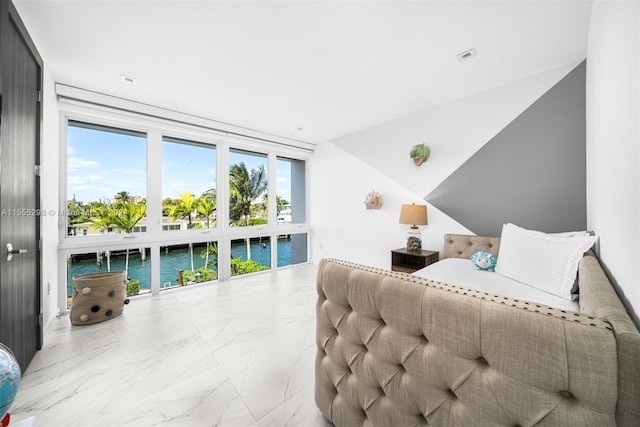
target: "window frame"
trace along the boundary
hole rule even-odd
[[[191,234],[192,235],[196,234],[200,235],[205,234],[209,235],[211,231],[218,232],[220,228],[220,222],[218,216],[220,205],[217,194],[220,176],[219,170],[219,160],[218,145],[213,141],[203,142],[199,140],[181,138],[162,132],[160,140],[160,155],[159,159],[160,165],[160,176],[159,180],[160,184],[160,231],[165,235],[179,239],[183,234],[187,235]],[[163,166],[162,161],[162,145],[165,141],[165,138],[177,140],[181,140],[187,142],[197,143],[201,146],[212,145],[216,151],[216,227],[213,227],[206,229],[171,230],[171,229],[164,230],[162,223],[162,203],[163,181],[162,170]]]
[[[199,125],[150,116],[135,112],[118,110],[105,106],[87,105],[81,102],[59,102],[59,146],[61,158],[59,176],[59,243],[58,247],[59,283],[66,283],[67,277],[66,255],[83,251],[121,249],[150,248],[151,274],[151,295],[158,295],[161,289],[160,276],[160,248],[169,245],[207,240],[218,242],[218,282],[231,280],[248,275],[230,277],[230,252],[231,240],[267,236],[275,243],[278,235],[307,233],[307,263],[310,262],[311,229],[309,223],[309,161],[312,151],[267,140],[223,132]],[[147,231],[143,233],[125,233],[91,236],[67,236],[66,217],[60,215],[67,207],[68,156],[68,121],[77,121],[99,126],[112,127],[147,134],[147,195]],[[216,228],[184,230],[162,230],[162,145],[164,137],[213,145],[216,150],[216,189],[217,195]],[[263,225],[240,227],[229,227],[229,153],[231,149],[265,154],[268,180],[268,223]],[[296,224],[277,224],[276,204],[277,184],[277,161],[278,157],[305,161],[305,222]],[[271,269],[290,268],[301,264],[277,267],[277,244],[271,244]],[[60,307],[66,307],[66,286],[60,286]],[[175,288],[162,291],[171,291]]]

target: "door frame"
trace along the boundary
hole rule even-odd
[[[37,99],[35,139],[35,153],[34,166],[41,166],[42,136],[43,108],[43,74],[44,63],[17,10],[11,1],[0,0],[0,45],[6,38],[7,32],[14,28],[37,66],[37,80],[36,84],[37,92]],[[36,272],[37,288],[35,305],[38,309],[38,334],[36,338],[38,351],[42,346],[44,338],[43,333],[44,324],[43,315],[42,256],[41,216],[35,222],[36,246],[37,250],[36,261]],[[38,171],[35,181],[35,189],[36,212],[40,212],[42,203],[41,192],[41,175]],[[3,53],[0,58],[0,67],[5,70],[8,65],[4,62],[8,60],[8,55]],[[4,248],[0,248],[1,256],[5,256]],[[0,161],[2,157],[2,151],[0,147]],[[3,104],[6,97],[1,97]],[[0,78],[7,79],[6,74]],[[0,96],[3,91],[0,87]]]

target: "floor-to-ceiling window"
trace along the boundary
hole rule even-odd
[[[228,178],[229,192],[229,226],[233,228],[238,227],[252,227],[268,225],[269,221],[269,205],[268,158],[268,154],[235,149],[230,149],[229,154]],[[264,270],[271,268],[271,247],[270,236],[245,236],[231,240],[230,244],[231,260],[231,275],[234,276]]]
[[[278,156],[277,161],[276,205],[277,215],[277,224],[284,226],[291,224],[301,225],[307,223],[306,212],[306,161]],[[307,262],[308,258],[307,250],[308,246],[307,233],[296,232],[279,234],[277,248],[277,263],[278,267]]]
[[[72,295],[72,277],[93,272],[125,270],[131,282],[126,293],[131,296],[217,280],[227,280],[234,276],[307,262],[308,234],[306,181],[305,174],[307,153],[249,138],[223,134],[205,128],[107,111],[102,114],[86,114],[86,109],[71,110],[62,113],[62,148],[66,161],[62,173],[60,208],[62,219],[60,252],[67,285],[67,298]]]
[[[146,169],[146,133],[76,121],[69,121],[68,126],[67,156],[66,205],[66,224],[68,236],[84,236],[104,234],[140,232],[145,231],[147,178]]]
[[[216,189],[216,149],[215,145],[177,139],[164,136],[162,144],[162,222],[163,230],[167,231],[216,228],[217,224],[216,211],[217,204]]]
[[[127,288],[127,295],[151,292],[150,262],[147,258],[150,248],[144,246],[138,247],[119,246],[114,236],[118,235],[131,236],[135,233],[147,232],[146,200],[147,184],[147,134],[141,131],[80,121],[69,120],[67,127],[66,166],[66,199],[61,207],[61,217],[65,218],[66,236],[76,241],[77,250],[66,254],[65,259],[67,266],[67,297],[72,297],[72,278],[78,275],[97,272],[125,270],[131,279]]]
[[[162,230],[166,235],[187,236],[195,230],[209,231],[217,229],[217,152],[214,144],[162,136],[162,205],[161,210]],[[160,252],[160,288],[164,289],[217,280],[217,240],[195,241],[192,237],[170,245],[162,246]]]

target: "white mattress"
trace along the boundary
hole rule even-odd
[[[506,296],[566,310],[579,311],[579,305],[577,301],[570,301],[493,272],[474,269],[470,260],[459,258],[447,258],[415,272],[413,274],[433,280],[493,294]]]

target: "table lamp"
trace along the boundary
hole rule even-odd
[[[414,204],[406,204],[401,206],[401,209],[399,223],[411,225],[410,230],[407,234],[407,250],[410,251],[419,252],[422,248],[420,233],[418,225],[428,225],[427,210],[426,205],[418,205]]]

